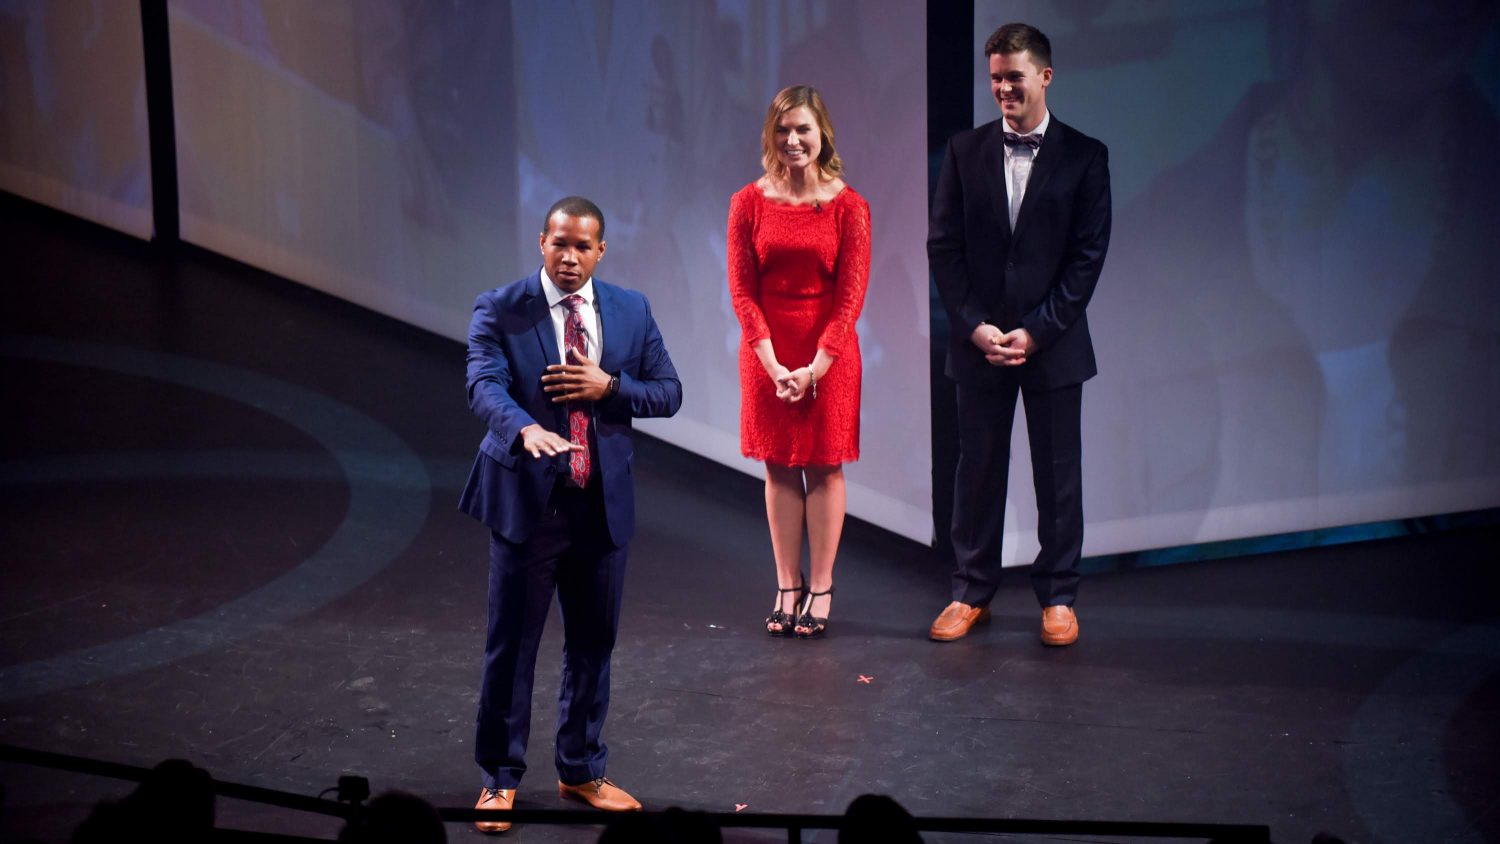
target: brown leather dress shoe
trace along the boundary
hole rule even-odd
[[[642,805],[629,794],[606,778],[602,777],[579,785],[569,785],[559,781],[559,794],[563,797],[582,801],[600,810],[621,812],[628,811],[642,811]]]
[[[976,607],[954,600],[943,610],[933,623],[929,631],[930,639],[937,641],[953,641],[966,635],[974,625],[988,618],[990,614],[987,607]]]
[[[482,810],[493,810],[500,811],[512,809],[515,796],[515,789],[498,789],[486,788],[482,790],[475,808]],[[511,828],[511,823],[507,821],[475,821],[475,827],[479,832],[489,834],[498,834],[506,831]]]
[[[1070,645],[1078,639],[1079,627],[1076,616],[1072,608],[1064,605],[1053,605],[1045,608],[1042,613],[1041,640],[1047,646],[1063,646]]]

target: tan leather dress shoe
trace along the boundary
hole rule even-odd
[[[943,610],[933,623],[929,631],[930,639],[937,641],[953,641],[966,635],[974,625],[988,618],[990,614],[986,607],[976,607],[954,600]]]
[[[569,785],[559,781],[559,794],[563,797],[582,801],[600,810],[621,812],[628,811],[641,811],[642,805],[629,794],[606,778],[602,777],[579,785]]]
[[[515,796],[515,789],[496,789],[486,788],[481,791],[480,797],[474,808],[482,810],[494,810],[499,811],[512,809]],[[511,823],[507,821],[475,821],[475,827],[479,832],[489,834],[498,834],[506,831],[511,828]]]
[[[1045,608],[1042,613],[1041,640],[1047,646],[1063,646],[1070,645],[1078,639],[1079,627],[1076,616],[1072,608],[1064,605],[1053,605]]]

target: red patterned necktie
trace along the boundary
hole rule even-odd
[[[571,402],[568,415],[571,443],[583,448],[570,453],[570,475],[572,483],[581,488],[586,487],[591,472],[591,461],[589,449],[589,410],[586,402]],[[564,340],[565,348],[574,351],[581,357],[587,353],[586,335],[580,311],[584,298],[575,294],[565,297],[562,301],[570,309],[565,321]]]

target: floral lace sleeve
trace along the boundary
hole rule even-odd
[[[727,260],[728,282],[732,305],[742,327],[744,341],[750,346],[770,336],[770,331],[760,304],[760,283],[757,257],[754,244],[755,209],[756,201],[755,187],[751,186],[737,192],[731,199],[727,235]]]
[[[829,321],[819,340],[818,347],[836,356],[844,351],[854,333],[855,324],[861,312],[868,284],[871,249],[871,220],[869,206],[863,198],[846,187],[850,194],[840,205],[839,247],[836,271],[835,307]]]

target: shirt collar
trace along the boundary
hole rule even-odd
[[[591,277],[575,294],[568,294],[560,290],[547,273],[545,268],[541,268],[540,275],[543,291],[549,307],[554,307],[569,295],[580,295],[589,307],[594,307],[594,290]]]
[[[1050,124],[1050,109],[1044,112],[1043,119],[1032,131],[1024,134],[1033,135],[1044,138],[1046,132]],[[1002,118],[1002,123],[1004,127],[1004,131],[1014,133],[1015,131],[1008,122]]]

